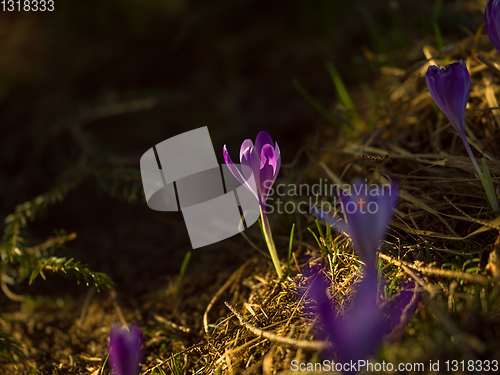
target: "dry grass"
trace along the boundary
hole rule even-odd
[[[418,284],[421,300],[407,327],[388,338],[376,359],[396,363],[456,360],[500,360],[499,334],[500,302],[498,286],[500,245],[498,238],[500,220],[487,207],[480,180],[476,177],[459,137],[442,113],[436,111],[425,85],[425,73],[429,63],[422,61],[405,70],[384,67],[378,85],[392,88],[390,96],[381,103],[375,125],[353,137],[342,136],[329,144],[325,142],[306,151],[309,158],[308,163],[287,171],[293,178],[312,181],[327,178],[337,184],[346,184],[358,177],[365,177],[368,183],[384,184],[392,180],[400,181],[400,199],[388,237],[381,248],[380,266],[384,268],[380,294],[393,294],[407,279]],[[307,297],[307,278],[324,277],[330,281],[332,298],[339,314],[347,310],[355,290],[355,281],[360,277],[361,267],[342,236],[322,238],[324,250],[313,242],[299,243],[298,250],[306,250],[302,263],[295,264],[291,278],[278,284],[270,271],[266,274],[257,271],[241,283],[251,288],[248,298],[232,302],[231,313],[219,320],[209,339],[211,343],[206,365],[211,370],[205,373],[250,374],[291,373],[291,361],[308,362],[318,360],[318,349],[323,348],[327,359],[331,352],[323,342],[312,341],[319,326],[314,314],[314,302]],[[461,41],[439,56],[429,46],[423,49],[430,63],[443,64],[443,60],[452,61],[464,59],[471,73],[471,93],[466,118],[467,135],[476,155],[485,158],[492,175],[500,174],[498,147],[500,119],[495,97],[499,92],[497,71],[491,68],[499,58],[496,52],[486,53],[491,47],[486,36],[479,34]],[[488,66],[477,59],[477,51],[482,51],[481,61],[492,61]],[[323,267],[323,255],[326,249],[327,266]]]
[[[376,359],[393,363],[456,360],[500,359],[500,291],[498,281],[500,274],[500,220],[487,207],[480,180],[476,177],[459,137],[443,115],[434,109],[423,79],[429,62],[423,61],[404,69],[383,66],[378,84],[385,91],[390,87],[390,96],[362,115],[366,120],[375,113],[377,119],[371,127],[365,122],[354,136],[339,135],[334,141],[324,141],[302,148],[295,163],[285,167],[282,175],[298,183],[326,178],[337,184],[348,183],[359,176],[371,183],[382,184],[394,179],[400,182],[400,199],[387,237],[381,248],[379,265],[381,269],[380,303],[388,303],[406,281],[416,282],[421,297],[417,310],[410,312],[409,324],[387,338]],[[324,235],[317,244],[304,226],[315,227],[312,217],[279,218],[297,223],[290,277],[277,281],[270,262],[263,262],[260,255],[247,261],[233,273],[223,272],[212,285],[192,286],[190,279],[185,282],[182,306],[172,280],[165,293],[164,286],[151,287],[150,293],[135,300],[136,309],[123,312],[123,320],[139,320],[146,336],[144,374],[172,373],[177,374],[291,374],[291,361],[313,362],[333,355],[329,344],[314,340],[321,327],[307,289],[310,279],[320,277],[327,279],[331,286],[329,291],[338,315],[348,311],[363,269],[348,241],[341,235]],[[3,314],[0,327],[29,348],[28,362],[5,367],[10,373],[24,373],[42,361],[54,364],[39,372],[48,374],[109,373],[103,366],[106,356],[105,339],[112,321],[116,321],[121,310],[115,295],[97,298],[91,295],[82,305],[66,307],[66,315],[49,321],[46,314],[25,311],[13,316]],[[492,68],[500,58],[490,45],[483,33],[452,46],[439,56],[430,46],[423,49],[431,63],[464,59],[471,73],[471,93],[466,118],[467,135],[475,153],[486,159],[492,175],[500,175],[499,148],[500,110],[493,110],[500,90],[498,72]],[[288,236],[276,235],[278,250],[287,248]],[[480,51],[482,61],[491,61],[488,66],[476,59]],[[368,155],[381,159],[355,158],[360,155]],[[78,325],[71,323],[74,316],[80,316]],[[280,227],[275,214],[275,232]],[[258,235],[252,239],[261,244]],[[56,309],[46,305],[47,312]],[[44,304],[36,300],[38,308]]]

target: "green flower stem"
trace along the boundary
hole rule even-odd
[[[265,240],[267,244],[271,258],[279,279],[281,279],[282,275],[283,275],[280,262],[272,236],[270,226],[266,216],[262,209],[262,205],[260,205],[260,212],[262,220],[262,224]]]
[[[463,140],[467,151],[477,173],[482,183],[486,193],[489,202],[492,208],[495,212],[499,212],[498,201],[494,189],[492,180],[486,163],[483,157],[482,164],[484,173],[482,173],[471,150],[469,143],[465,140]]]
[[[483,173],[480,177],[482,183],[486,193],[489,202],[492,208],[496,212],[500,212],[497,199],[494,188],[490,173],[485,160],[483,157],[482,161]]]
[[[466,138],[464,139],[466,140],[462,139],[468,154],[479,177],[483,176],[482,175],[481,169],[479,167],[473,154],[469,144]]]

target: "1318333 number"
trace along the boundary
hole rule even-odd
[[[49,12],[54,11],[54,0],[2,0],[0,3],[0,8],[4,11],[12,12],[15,11],[39,11],[43,12],[48,10]]]

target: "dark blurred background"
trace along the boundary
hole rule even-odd
[[[0,213],[3,218],[13,211],[15,206],[83,175],[88,177],[70,192],[62,203],[52,206],[27,227],[28,242],[35,243],[45,240],[56,228],[78,233],[78,238],[59,254],[89,263],[91,269],[107,272],[124,287],[152,277],[178,272],[183,256],[190,246],[181,213],[159,213],[149,210],[143,200],[138,169],[140,156],[153,145],[187,130],[208,126],[217,155],[222,164],[222,147],[225,143],[235,161],[244,138],[254,138],[260,130],[267,130],[280,145],[284,163],[290,163],[298,149],[317,134],[335,138],[336,131],[291,85],[294,78],[320,103],[334,114],[338,104],[325,62],[334,62],[355,100],[366,101],[359,83],[370,84],[376,77],[380,66],[386,64],[402,68],[424,58],[420,48],[425,44],[437,45],[433,23],[438,23],[442,34],[464,36],[474,32],[481,21],[485,1],[292,0],[284,1],[250,0],[92,0],[80,1],[56,0],[53,12],[0,12]],[[252,250],[240,237],[195,253],[192,267],[202,267],[219,262],[220,267],[239,265]],[[50,280],[37,286],[50,290]]]

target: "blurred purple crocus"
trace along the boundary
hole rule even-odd
[[[367,267],[367,272],[361,283],[352,307],[344,317],[336,317],[332,309],[331,303],[326,294],[327,284],[321,279],[316,280],[310,288],[313,299],[317,302],[320,319],[324,327],[323,338],[333,343],[338,362],[342,363],[343,372],[354,374],[364,369],[359,366],[361,362],[374,353],[380,345],[384,337],[394,329],[404,327],[415,310],[419,296],[414,291],[415,284],[400,293],[393,302],[389,308],[382,309],[377,305],[378,282],[375,270]]]
[[[385,237],[387,231],[387,227],[392,217],[392,212],[398,200],[398,190],[395,184],[385,185],[373,191],[360,179],[354,181],[352,187],[350,196],[347,192],[341,193],[340,197],[346,221],[334,218],[330,213],[316,209],[312,212],[321,220],[341,231],[347,234],[352,241],[355,251],[359,254],[362,261],[370,268],[374,267],[376,258],[376,254],[379,244]]]
[[[500,0],[489,0],[486,6],[485,13],[485,20],[486,30],[490,40],[496,50],[500,53]]]
[[[265,210],[265,204],[271,188],[279,172],[281,164],[281,157],[280,150],[277,143],[274,143],[268,132],[262,131],[256,137],[255,146],[251,139],[246,139],[242,144],[240,151],[240,162],[242,166],[243,174],[238,170],[230,157],[225,144],[223,148],[223,153],[224,159],[230,171],[237,180],[255,195],[259,203],[262,221],[262,226],[266,242],[276,271],[279,278],[282,278],[282,270],[272,236],[270,227]],[[253,174],[255,185],[248,182]]]
[[[406,324],[402,319],[407,319],[414,310],[418,297],[411,291],[404,291],[399,295],[393,309],[381,310],[377,304],[378,286],[377,272],[375,267],[376,255],[379,244],[385,237],[388,225],[392,217],[392,212],[398,200],[398,189],[396,184],[386,185],[376,189],[372,189],[361,180],[355,180],[349,192],[345,191],[340,197],[346,221],[335,218],[329,213],[315,209],[314,213],[320,219],[347,234],[351,239],[355,249],[366,264],[364,277],[361,283],[352,307],[345,317],[335,317],[330,301],[325,292],[327,287],[326,283],[320,279],[314,282],[311,288],[312,295],[318,304],[320,318],[325,328],[324,339],[330,340],[334,345],[338,360],[342,363],[343,373],[356,373],[362,370],[359,365],[360,361],[364,360],[378,348],[383,339],[394,327]],[[408,312],[404,317],[403,310]]]
[[[368,272],[361,283],[352,308],[349,312],[345,319],[335,317],[333,312],[331,303],[326,294],[326,284],[317,282],[313,286],[312,290],[313,296],[318,304],[320,318],[325,328],[325,333],[334,345],[337,356],[342,363],[361,360],[372,354],[373,350],[381,343],[385,329],[382,323],[383,315],[377,304],[377,289],[378,281],[375,272]]]
[[[129,328],[114,326],[111,331],[108,347],[110,365],[115,375],[137,375],[140,371],[140,362],[142,359],[142,351],[143,337],[142,332],[138,325],[133,325]]]

